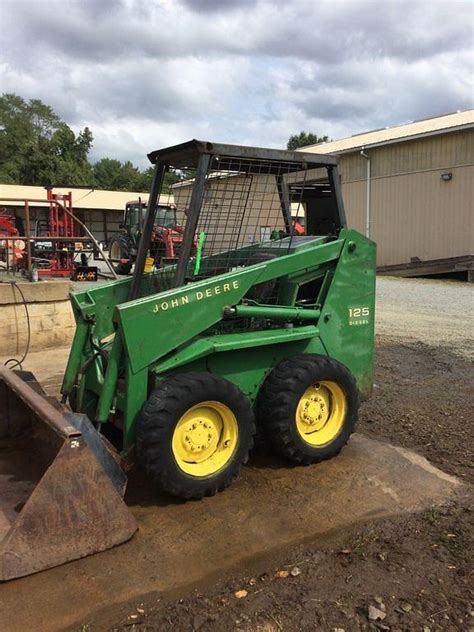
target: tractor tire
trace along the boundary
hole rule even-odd
[[[137,460],[159,490],[184,499],[197,499],[213,495],[229,486],[239,475],[242,464],[246,463],[253,444],[255,429],[254,415],[250,402],[237,386],[219,376],[208,373],[191,372],[168,378],[154,390],[144,405],[137,421],[136,434],[136,448]]]
[[[355,379],[349,370],[341,363],[328,357],[314,354],[300,354],[282,361],[271,372],[263,384],[257,399],[257,420],[275,451],[292,462],[306,465],[332,458],[337,455],[348,440],[353,431],[357,420],[359,405],[359,395]]]
[[[125,234],[117,233],[111,237],[109,244],[109,257],[112,259],[128,259],[129,263],[123,263],[121,262],[113,264],[114,269],[117,274],[123,275],[127,275],[130,273],[132,266],[129,238]]]

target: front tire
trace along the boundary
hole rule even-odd
[[[208,373],[191,372],[167,379],[155,389],[144,406],[137,422],[136,435],[137,460],[159,489],[175,496],[187,499],[199,499],[205,496],[210,496],[228,487],[239,474],[243,463],[247,463],[249,451],[252,447],[255,428],[254,418],[250,401],[234,384],[218,376]]]
[[[109,245],[109,257],[113,260],[120,260],[119,263],[112,264],[116,273],[122,275],[127,275],[130,273],[132,266],[129,240],[127,236],[118,232],[111,237]]]
[[[313,354],[301,354],[280,362],[272,371],[262,386],[257,402],[257,411],[258,421],[262,426],[267,439],[278,453],[294,463],[307,464],[318,462],[336,456],[347,442],[354,429],[357,418],[359,405],[359,395],[354,377],[344,365],[329,357]]]

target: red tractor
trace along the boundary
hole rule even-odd
[[[147,206],[145,201],[137,200],[126,203],[123,221],[120,225],[121,232],[113,234],[109,242],[109,256],[113,263],[115,271],[119,274],[129,274],[137,254],[142,228]],[[156,209],[155,220],[149,251],[149,255],[153,258],[155,267],[159,267],[168,263],[172,263],[177,260],[183,237],[183,229],[177,222],[175,205],[157,205]]]

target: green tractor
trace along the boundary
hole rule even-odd
[[[346,225],[336,158],[324,155],[192,141],[148,154],[156,170],[140,235],[133,276],[70,294],[77,327],[62,385],[62,413],[42,398],[32,376],[0,370],[0,438],[28,437],[15,452],[30,463],[41,457],[37,488],[23,502],[19,516],[5,508],[4,515],[15,516],[0,551],[0,578],[7,579],[107,548],[132,536],[136,526],[121,498],[125,488],[124,470],[137,463],[158,491],[191,500],[218,493],[234,481],[248,458],[256,435],[286,461],[306,466],[338,455],[355,428],[360,399],[372,392],[374,343],[375,243]],[[195,179],[174,190],[176,206],[185,219],[178,260],[146,274],[144,270],[156,224],[157,202],[167,169],[195,169]],[[295,234],[294,209],[304,209],[305,234]],[[0,497],[18,502],[25,487]],[[71,539],[71,525],[80,524]]]
[[[127,202],[122,223],[120,225],[120,232],[113,234],[109,242],[109,256],[117,274],[126,275],[130,273],[138,251],[138,246],[146,213],[147,203],[139,199],[134,201]],[[175,206],[158,204],[155,213],[155,221],[149,245],[149,255],[153,260],[154,266],[159,267],[167,263],[171,263],[177,260],[183,236],[183,228],[178,224]]]

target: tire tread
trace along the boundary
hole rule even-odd
[[[347,442],[355,427],[359,404],[359,395],[354,377],[344,365],[329,357],[316,354],[298,354],[282,361],[274,368],[264,382],[257,399],[257,418],[273,447],[279,454],[293,462],[305,465],[329,459],[337,455]],[[317,447],[310,446],[297,436],[296,425],[294,418],[294,410],[302,394],[310,384],[323,379],[325,375],[337,376],[344,385],[348,401],[348,409],[343,428],[337,437],[330,443],[325,446]]]

